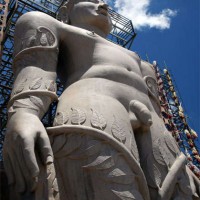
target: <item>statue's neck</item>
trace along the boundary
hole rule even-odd
[[[102,30],[95,26],[93,26],[86,24],[87,25],[83,24],[73,24],[73,26],[74,26],[85,29],[89,31],[93,32],[104,38],[108,37],[107,36],[107,34],[105,34]]]

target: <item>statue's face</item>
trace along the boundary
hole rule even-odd
[[[107,34],[111,31],[112,25],[112,23],[110,17],[108,13],[108,6],[103,1],[95,0],[75,0],[75,1],[74,5],[69,14],[69,18],[71,26],[72,25],[83,25],[88,26],[86,25],[95,26],[99,28],[104,32]]]

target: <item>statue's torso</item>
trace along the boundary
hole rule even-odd
[[[141,85],[140,90],[144,92],[146,89],[143,83],[142,76],[140,68],[140,59],[137,54],[112,43],[96,34],[86,30],[70,26],[65,31],[67,31],[65,41],[61,44],[60,53],[58,67],[62,73],[61,77],[66,81],[68,85],[81,79],[90,78],[104,78],[106,79],[124,83],[133,87],[137,87],[134,80],[135,78],[137,82],[141,82],[137,85]]]

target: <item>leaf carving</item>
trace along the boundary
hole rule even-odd
[[[72,110],[71,123],[74,124],[79,125],[84,123],[86,119],[86,115],[84,111],[81,110],[76,108],[75,110],[75,108],[71,108]]]
[[[40,44],[43,46],[52,46],[55,42],[55,37],[54,35],[48,28],[44,27],[39,27],[38,30],[38,34],[40,37]]]
[[[153,169],[154,173],[153,176],[155,177],[152,177],[154,180],[157,186],[160,187],[161,181],[161,174],[159,170],[156,165],[153,165]]]
[[[171,133],[166,133],[165,131],[164,135],[165,141],[170,150],[176,154],[177,155],[179,155],[180,151],[177,146],[174,139],[172,139],[174,138],[169,135]]]
[[[40,39],[40,44],[43,46],[47,46],[48,42],[47,37],[45,33],[42,33],[42,35]]]
[[[163,156],[160,151],[160,147],[161,143],[160,144],[160,140],[158,137],[157,141],[156,139],[153,145],[153,155],[156,161],[160,164],[164,166],[166,165],[164,160]]]
[[[88,143],[90,143],[88,147],[83,149],[84,148],[80,148],[80,150],[78,151],[76,151],[69,155],[69,158],[74,159],[81,159],[86,158],[93,155],[97,154],[101,151],[102,147],[102,143],[98,141],[94,140],[93,140]]]
[[[55,43],[55,39],[53,35],[49,32],[47,32],[47,36],[50,46],[51,46]]]
[[[62,135],[55,136],[54,139],[52,146],[52,148],[54,152],[55,155],[62,147],[63,149],[63,147],[67,141],[66,135],[64,134],[60,134]]]
[[[23,91],[24,88],[27,81],[27,79],[24,80],[20,83],[18,85],[15,91],[14,90],[14,94],[17,94]]]
[[[56,85],[55,81],[52,80],[45,85],[47,90],[54,92],[56,92]]]
[[[126,138],[126,130],[122,123],[120,122],[114,117],[114,121],[111,128],[111,131],[114,137],[121,142],[125,142]]]
[[[69,114],[66,112],[58,112],[54,120],[54,126],[57,126],[62,125],[67,123],[69,119]]]
[[[134,136],[132,136],[131,139],[131,152],[138,162],[140,160],[138,151]]]
[[[66,124],[68,122],[69,118],[69,114],[66,112],[64,112],[63,115],[63,123]]]
[[[112,190],[113,193],[121,200],[136,200],[136,199],[130,191],[118,191]]]
[[[15,101],[14,102],[13,106],[14,110],[16,108],[28,108],[29,109],[30,108],[34,110],[38,111],[38,107],[34,107],[36,108],[32,107],[36,105],[34,104],[33,106],[32,103],[27,99],[20,99]]]
[[[161,154],[168,168],[169,168],[174,161],[175,159],[172,154],[167,147],[164,141],[162,140],[165,138],[161,138],[163,139],[160,139],[161,145],[159,147]]]
[[[73,134],[71,134],[67,136],[67,141],[63,147],[58,151],[57,152],[55,155],[55,157],[58,157],[56,158],[67,156],[74,151],[80,148],[80,146],[82,142],[82,140],[81,135]]]
[[[41,109],[43,108],[43,100],[42,102],[41,98],[34,96],[30,96],[30,101],[36,106]]]
[[[29,87],[31,90],[35,90],[41,87],[42,81],[42,77],[38,78],[33,81],[32,82]]]
[[[148,156],[145,162],[145,166],[144,169],[145,175],[149,185],[154,188],[160,187],[160,186],[162,179],[162,175],[157,166],[154,164],[153,163],[150,156]]]
[[[115,165],[114,160],[112,157],[113,156],[104,156],[106,155],[102,156],[102,155],[99,156],[91,163],[82,167],[85,169],[94,169],[103,170],[108,169]]]
[[[106,126],[106,121],[104,117],[99,113],[96,111],[91,109],[92,111],[91,125],[96,128],[98,128],[102,130],[104,130]]]
[[[115,183],[124,184],[130,184],[134,182],[135,180],[135,175],[133,174],[127,174],[120,169],[118,168],[116,168],[113,170],[107,175],[106,180],[106,181]]]
[[[157,188],[157,186],[154,180],[154,178],[152,178],[152,160],[150,156],[148,156],[142,161],[144,162],[140,164],[143,166],[143,170],[147,181],[149,186],[151,186],[153,188]]]
[[[36,40],[35,36],[32,36],[30,37],[25,41],[26,45],[26,47],[31,47],[35,45],[35,40]]]

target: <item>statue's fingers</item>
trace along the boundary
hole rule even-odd
[[[23,154],[23,149],[21,145],[19,145],[19,149],[18,156],[19,163],[21,170],[23,173],[23,175],[25,179],[26,187],[28,188],[25,188],[29,191],[31,191],[32,185],[33,180],[30,173],[28,169],[28,167],[26,163],[25,158]]]
[[[11,162],[9,155],[6,149],[4,147],[3,153],[3,157],[4,165],[6,173],[8,180],[8,184],[10,185],[14,184],[15,180],[14,176],[14,172]]]
[[[24,159],[29,172],[30,172],[31,177],[34,178],[38,176],[39,174],[39,168],[37,162],[35,153],[34,148],[34,141],[24,141],[24,142],[21,147],[22,149]]]
[[[141,121],[139,120],[138,119],[134,113],[132,112],[129,113],[130,120],[133,130],[134,130],[140,127],[141,125]]]
[[[151,126],[152,124],[152,118],[151,113],[147,107],[142,103],[136,100],[132,100],[129,105],[129,107],[130,111],[134,113],[139,120],[144,124],[148,126]]]
[[[48,164],[53,163],[53,154],[49,139],[46,133],[47,132],[43,132],[42,134],[41,132],[39,139],[38,137],[38,141],[37,141],[40,148],[40,149],[41,153],[40,151],[41,158],[44,164]]]
[[[11,159],[14,167],[14,171],[16,182],[15,187],[16,185],[16,190],[21,193],[23,193],[25,190],[26,184],[25,186],[25,181],[22,170],[21,170],[19,162],[21,162],[21,160],[18,160],[17,152],[14,150],[12,150],[11,153]]]

